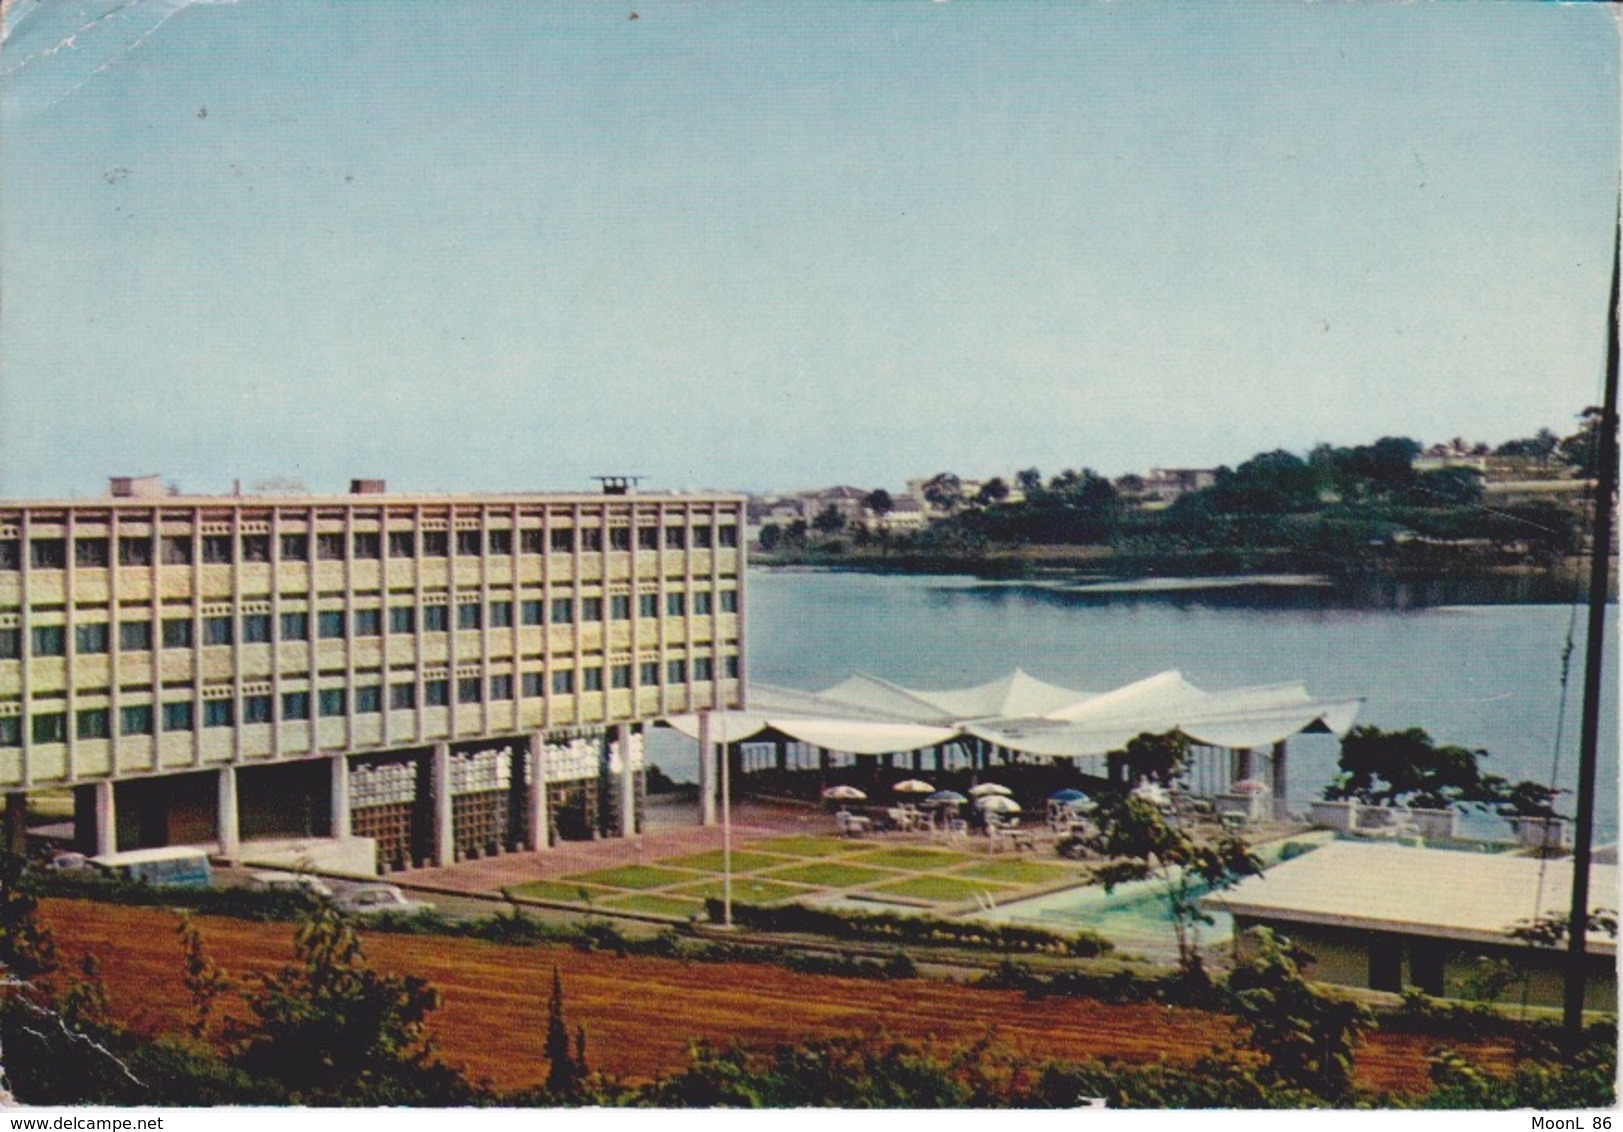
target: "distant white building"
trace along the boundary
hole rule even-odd
[[[1463,467],[1487,475],[1491,450],[1485,443],[1472,443],[1459,438],[1455,438],[1448,442],[1431,446],[1412,460],[1411,467],[1418,472],[1434,471],[1454,467]]]

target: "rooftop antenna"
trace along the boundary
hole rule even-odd
[[[647,476],[642,475],[598,475],[591,478],[599,482],[605,495],[625,495],[634,493],[637,485]]]

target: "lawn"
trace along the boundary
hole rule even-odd
[[[562,877],[562,883],[576,882],[581,884],[598,885],[623,889],[640,890],[668,886],[700,878],[692,871],[644,865],[628,865]]]
[[[868,847],[866,843],[845,839],[830,837],[794,836],[751,844],[753,849],[768,853],[796,857],[823,857],[858,852]]]
[[[890,895],[941,903],[954,903],[968,901],[983,893],[994,895],[1008,891],[1007,886],[958,879],[954,877],[935,875],[920,875],[876,886],[870,891],[874,894]]]
[[[1025,885],[1041,885],[1056,884],[1069,880],[1081,882],[1085,878],[1079,870],[1057,865],[1047,864],[1021,859],[1005,860],[985,860],[954,871],[952,876]]]
[[[863,885],[897,877],[895,870],[869,868],[842,862],[822,861],[774,871],[765,875],[766,879],[824,887],[849,887]]]
[[[550,901],[574,903],[596,903],[619,894],[620,890],[591,885],[574,884],[563,881],[542,881],[529,882],[511,887],[509,891],[516,897]]]
[[[731,868],[734,873],[748,872],[797,863],[792,856],[735,850],[731,854]],[[723,855],[720,849],[681,857],[660,859],[659,865],[663,866],[707,872],[723,872]]]
[[[739,903],[767,904],[808,895],[815,890],[800,885],[788,884],[748,877],[734,877],[731,888],[733,899]],[[700,899],[722,899],[723,881],[719,878],[713,878],[703,883],[669,890],[669,894]]]
[[[687,899],[655,893],[637,893],[604,902],[603,907],[609,910],[638,912],[686,919],[703,912],[704,906],[701,900]]]
[[[926,848],[906,846],[898,846],[864,853],[852,858],[852,862],[860,865],[914,871],[930,871],[946,869],[973,861],[978,859],[968,855]]]

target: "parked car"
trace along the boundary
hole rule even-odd
[[[83,853],[71,851],[64,851],[56,854],[48,861],[48,868],[54,871],[79,871],[91,868],[89,858]]]
[[[353,888],[338,898],[336,902],[340,909],[353,915],[368,916],[387,914],[410,915],[434,910],[432,904],[407,898],[398,887],[386,884],[365,884]]]
[[[298,893],[310,896],[331,899],[334,895],[333,890],[321,878],[307,874],[276,871],[263,871],[250,874],[247,886],[254,891],[265,892]]]

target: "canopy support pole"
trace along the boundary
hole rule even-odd
[[[1276,820],[1285,820],[1288,815],[1286,796],[1287,788],[1287,744],[1284,739],[1274,743],[1271,765],[1274,816]]]

